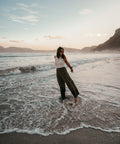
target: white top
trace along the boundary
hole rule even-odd
[[[60,68],[65,67],[65,63],[63,59],[60,57],[59,59],[56,55],[55,57],[54,55],[56,68]]]

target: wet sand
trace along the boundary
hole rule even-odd
[[[81,129],[78,130],[74,131],[73,131],[68,134],[64,135],[58,135],[56,134],[47,136],[43,136],[35,134],[34,135],[21,133],[16,133],[0,134],[0,144],[120,144],[120,133],[112,133],[104,132],[102,131],[89,128],[85,128]]]

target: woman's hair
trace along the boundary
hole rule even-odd
[[[60,54],[61,50],[64,50],[64,48],[60,47],[58,47],[57,52],[57,57],[60,58]],[[65,56],[64,55],[63,53],[62,56],[63,60]]]

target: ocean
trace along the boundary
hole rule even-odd
[[[98,129],[102,131],[111,132],[116,132],[120,133],[120,54],[102,54],[98,53],[90,54],[73,53],[67,52],[65,53],[67,58],[69,62],[73,67],[74,71],[72,74],[66,66],[68,72],[75,83],[80,93],[78,97],[78,103],[74,105],[74,98],[68,88],[66,86],[66,95],[67,99],[62,102],[60,99],[60,92],[56,77],[56,72],[54,58],[55,52],[43,52],[41,53],[0,53],[0,134],[13,132],[35,134],[40,134],[46,136],[57,133],[57,134],[62,135],[66,134],[74,130],[84,128],[89,128]]]

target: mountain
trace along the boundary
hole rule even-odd
[[[6,48],[0,47],[0,52],[33,52],[33,50],[31,49],[25,48],[11,47]]]
[[[72,48],[68,48],[64,47],[65,52],[81,52],[81,50],[80,49]]]
[[[0,52],[27,52],[28,51],[32,52],[34,50],[26,48],[10,47],[6,48],[5,48],[1,46],[0,47]]]
[[[90,47],[86,47],[82,49],[81,50],[80,52],[84,53],[88,52],[92,52],[97,46],[92,46]]]
[[[28,52],[32,53],[36,53],[39,52],[37,53],[42,52],[56,52],[56,50],[35,50],[28,48],[12,47],[5,48],[1,46],[0,47],[0,52],[3,53],[27,53]],[[64,48],[66,52],[80,52],[80,49],[68,48]]]
[[[120,51],[120,28],[116,30],[113,36],[108,39],[107,41],[102,44],[98,45],[97,47],[92,50],[93,51],[108,51],[106,50],[115,51]]]
[[[1,46],[0,47],[0,52],[2,53],[6,53],[4,52],[9,53],[24,53],[31,52],[29,53],[34,52],[32,53],[39,52],[46,52],[43,50],[35,50],[28,48],[12,47],[5,48]]]
[[[0,48],[0,52],[4,51],[4,49],[1,45]]]
[[[104,51],[109,52],[114,52],[112,51],[117,52],[119,51],[120,53],[120,28],[116,30],[113,36],[108,39],[108,40],[101,44],[97,46],[86,47],[82,49],[81,50],[82,53],[91,52],[97,52],[95,51],[100,52],[106,52]]]

